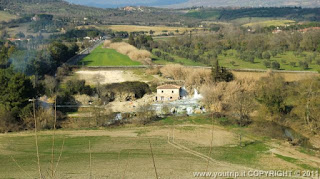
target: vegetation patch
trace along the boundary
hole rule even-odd
[[[113,49],[102,48],[102,45],[93,50],[88,56],[87,56],[79,62],[80,64],[78,65],[93,66],[134,66],[141,65],[141,63],[136,61],[131,60],[128,56],[122,54]]]
[[[308,170],[317,171],[318,169],[318,168],[310,166],[310,165],[302,163],[297,159],[290,157],[285,156],[277,154],[275,154],[276,156],[277,157],[281,159],[290,163],[292,163],[304,169]]]
[[[251,27],[258,26],[262,27],[277,26],[284,26],[288,25],[293,24],[296,22],[292,20],[266,20],[268,21],[263,21],[250,23],[244,24],[243,27]]]
[[[8,22],[9,21],[17,18],[17,16],[13,15],[3,11],[0,11],[0,21],[3,21]]]
[[[249,166],[257,164],[259,160],[259,155],[264,153],[268,151],[268,146],[263,143],[260,141],[256,141],[254,142],[245,144],[245,146],[239,147],[241,146],[230,147],[232,146],[213,147],[211,155],[211,157],[217,159],[217,160],[226,161],[231,163],[244,165]],[[201,153],[208,154],[211,148],[207,147],[200,147],[195,149],[201,152]]]

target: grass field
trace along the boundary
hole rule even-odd
[[[311,52],[305,52],[303,53],[306,57],[296,56],[295,57],[294,52],[290,51],[282,54],[278,54],[277,56],[273,57],[271,57],[270,62],[276,61],[281,64],[280,65],[280,70],[299,71],[319,71],[320,69],[320,65],[316,64],[316,62],[309,63],[309,68],[305,70],[299,66],[299,61],[304,61],[307,56],[311,56],[314,54]],[[261,59],[256,58],[254,62],[254,63],[249,62],[241,60],[242,59],[237,58],[237,52],[234,50],[229,50],[224,53],[218,56],[219,62],[220,65],[226,67],[230,69],[260,69],[267,70],[268,68],[263,64],[263,60]],[[164,64],[177,63],[186,65],[191,66],[203,66],[205,65],[198,62],[195,62],[190,59],[183,58],[175,55],[169,54],[170,55],[176,59],[172,62],[164,60],[160,58],[154,56],[155,61],[154,62],[154,63],[159,64]],[[295,66],[291,66],[289,62],[295,62],[296,64]],[[236,63],[233,65],[231,64],[232,61]],[[316,58],[319,58],[319,54],[318,57]]]
[[[174,61],[167,61],[154,55],[152,56],[153,62],[153,63],[161,65],[172,64],[181,64],[187,66],[205,66],[204,64],[190,60],[190,59],[183,58],[175,55],[169,54],[170,56],[174,58]],[[162,51],[161,51],[161,53],[166,53]]]
[[[92,66],[132,66],[141,65],[141,63],[136,61],[131,60],[128,56],[118,53],[116,50],[112,49],[102,48],[102,45],[101,45],[94,50],[87,56],[79,62],[79,65]]]
[[[264,21],[261,21],[249,23],[247,23],[241,26],[246,27],[251,27],[258,26],[262,27],[277,26],[283,26],[293,24],[296,22],[292,20],[268,20]]]
[[[4,21],[8,22],[9,21],[17,18],[17,16],[10,14],[4,11],[0,11],[0,21]]]
[[[193,178],[193,172],[202,171],[208,166],[208,171],[214,172],[223,171],[242,171],[251,168],[263,170],[305,169],[315,170],[313,163],[306,160],[308,155],[294,150],[286,153],[288,146],[282,145],[275,149],[282,149],[281,154],[273,154],[269,150],[274,147],[271,140],[258,137],[251,134],[238,127],[226,127],[216,124],[212,132],[211,119],[204,116],[193,116],[191,117],[169,117],[142,127],[136,126],[127,126],[101,129],[61,130],[56,130],[54,164],[59,161],[57,169],[56,178],[101,178],[154,178],[155,174],[152,156],[153,155],[158,175],[162,178]],[[19,133],[0,134],[0,178],[34,178],[38,176],[37,171],[35,138],[32,132],[23,132]],[[44,176],[49,179],[51,171],[52,131],[41,131],[38,137],[41,169]],[[240,130],[243,135],[243,147],[238,146],[238,134]],[[215,119],[214,121],[218,123],[225,120]],[[317,157],[318,153],[313,153],[312,157]],[[278,146],[281,141],[274,141]],[[300,157],[305,157],[302,161]],[[213,142],[210,141],[213,136]],[[151,154],[150,143],[152,148]]]
[[[263,60],[259,59],[256,58],[254,63],[248,62],[241,60],[236,57],[237,52],[233,50],[228,50],[230,51],[226,51],[227,55],[225,56],[221,54],[218,56],[219,62],[221,65],[227,67],[231,69],[269,69],[263,64]],[[280,65],[280,69],[282,70],[301,71],[316,71],[320,70],[320,65],[319,65],[314,62],[313,61],[310,65],[309,63],[309,69],[305,70],[298,66],[299,61],[303,61],[306,59],[303,57],[293,55],[295,54],[291,51],[281,54],[276,55],[278,56],[272,57],[271,57],[270,61],[276,61],[281,64]],[[313,54],[310,52],[304,52],[305,56],[309,56]],[[290,65],[290,62],[295,62],[296,64],[294,67]],[[231,60],[235,62],[235,65],[230,64]]]
[[[88,26],[79,26],[82,27],[95,27],[95,28],[104,30],[107,29],[111,29],[114,31],[120,31],[135,32],[139,32],[141,31],[148,32],[149,34],[150,30],[154,31],[154,35],[158,35],[169,32],[177,33],[176,30],[178,30],[180,34],[186,31],[189,31],[195,28],[177,27],[158,26],[147,26],[129,25],[92,25]]]

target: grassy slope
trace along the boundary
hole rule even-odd
[[[227,51],[227,56],[221,55],[220,54],[218,58],[221,65],[232,69],[243,69],[247,68],[254,69],[268,69],[263,65],[263,60],[259,59],[255,59],[255,63],[246,62],[241,60],[236,57],[236,51],[232,50],[229,51]],[[280,63],[280,66],[282,70],[303,71],[316,71],[320,70],[320,66],[314,63],[310,64],[309,63],[309,68],[308,70],[304,70],[300,67],[298,66],[298,62],[300,61],[304,61],[304,57],[295,56],[292,52],[287,52],[283,54],[278,54],[277,56],[273,57],[271,57],[270,61],[276,61]],[[294,67],[290,66],[290,62],[296,62],[297,65]],[[234,66],[230,64],[231,60],[236,62],[235,66]],[[304,52],[307,56],[313,54],[310,52]],[[286,63],[281,62],[285,59]]]
[[[226,56],[220,54],[218,57],[220,65],[232,69],[268,69],[263,65],[263,60],[255,58],[255,63],[252,63],[241,60],[236,57],[237,52],[234,50],[228,50]],[[295,56],[293,52],[287,52],[283,54],[278,54],[277,56],[273,57],[271,57],[270,61],[276,61],[280,63],[281,70],[300,71],[316,71],[320,70],[320,65],[318,65],[314,62],[311,64],[309,64],[309,68],[308,70],[304,70],[300,67],[298,65],[299,61],[304,61],[306,57]],[[202,66],[204,65],[198,62],[193,62],[192,60],[183,58],[174,55],[170,55],[175,58],[174,62],[165,61],[165,60],[154,57],[155,60],[154,63],[161,64],[179,63],[182,64],[190,66]],[[296,66],[294,67],[290,66],[290,62],[296,62]],[[303,52],[308,56],[313,54],[310,52]],[[236,62],[235,63],[234,67],[230,62],[232,61]],[[287,63],[283,63],[283,60],[287,61],[285,62]]]
[[[171,55],[171,54],[169,55],[175,59],[173,62],[169,61],[167,61],[154,55],[152,56],[153,62],[153,63],[161,65],[172,64],[180,64],[188,66],[205,66],[205,65],[199,62],[196,62],[189,59],[183,58],[175,55]],[[161,53],[166,53],[162,51],[161,51]]]
[[[118,53],[116,50],[112,49],[108,49],[102,48],[102,45],[100,46],[91,52],[91,54],[87,56],[79,62],[80,65],[83,64],[87,66],[131,66],[142,65],[140,64],[142,63],[131,60],[128,56]]]
[[[7,21],[5,22],[12,20],[12,19],[16,19],[17,17],[17,16],[10,14],[4,11],[0,11],[0,21]]]
[[[159,174],[165,178],[189,177],[191,171],[202,171],[207,164],[207,162],[197,157],[173,147],[167,143],[166,133],[162,136],[154,135],[148,136],[153,132],[157,131],[170,130],[174,127],[177,132],[196,133],[203,131],[203,125],[208,125],[212,122],[210,118],[203,116],[194,116],[190,117],[169,117],[159,121],[154,122],[143,127],[127,127],[105,128],[106,135],[103,130],[65,131],[57,131],[55,148],[56,152],[55,159],[58,160],[60,148],[65,138],[65,144],[61,160],[58,167],[57,178],[88,178],[90,172],[89,167],[89,156],[88,143],[91,143],[93,174],[98,178],[123,178],[122,176],[131,176],[131,178],[146,178],[154,174],[152,159],[150,155],[149,140],[151,141],[154,155]],[[36,167],[36,161],[34,137],[32,133],[22,133],[20,134],[12,134],[0,135],[0,178],[20,178],[25,177],[25,173],[19,169],[10,156],[14,158],[21,167],[34,177],[37,176]],[[273,154],[267,153],[269,139],[262,139],[256,136],[250,136],[254,141],[246,137],[243,138],[244,142],[244,147],[237,146],[238,141],[234,141],[234,145],[216,146],[212,148],[211,157],[217,160],[263,169],[259,159],[262,155],[271,159]],[[39,138],[40,153],[42,170],[45,174],[50,167],[51,153],[51,145],[52,139],[50,133],[45,131],[40,133]],[[201,153],[208,155],[210,147],[201,145],[188,141],[178,139],[175,141]],[[285,157],[277,157],[303,168],[312,168],[300,161],[287,161]],[[225,130],[233,132],[236,136],[240,129],[236,126],[224,126]],[[217,171],[215,163],[210,163],[209,171]],[[220,119],[215,119],[217,123],[225,124],[225,120]],[[115,136],[108,136],[109,132],[116,134]],[[275,169],[279,169],[275,162]],[[130,133],[137,134],[132,136]]]

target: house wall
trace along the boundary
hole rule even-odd
[[[180,89],[157,89],[157,92],[156,101],[170,101],[179,100],[180,98]]]

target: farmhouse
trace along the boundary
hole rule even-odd
[[[176,85],[166,84],[167,85],[158,86],[157,89],[157,94],[155,98],[155,101],[173,101],[181,99],[181,87]]]

